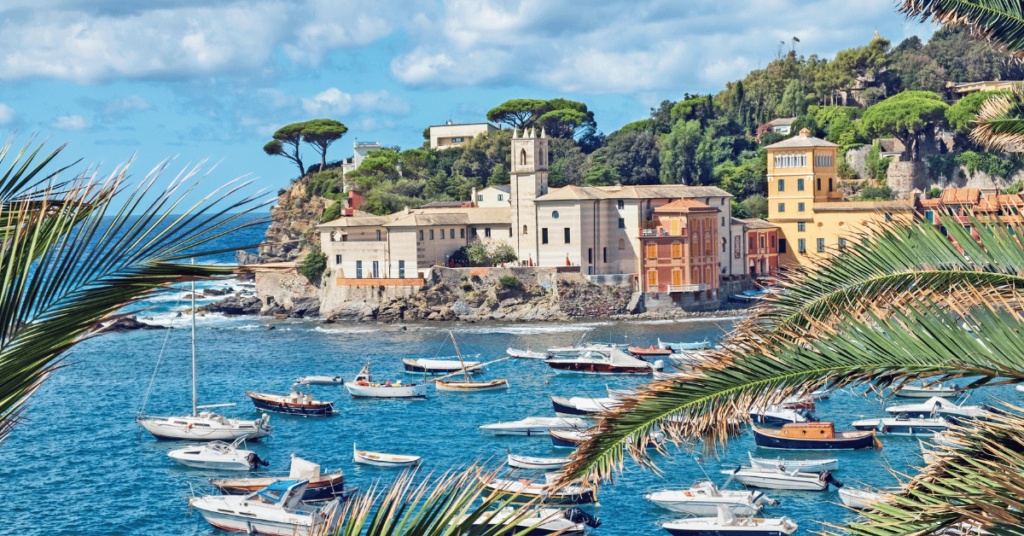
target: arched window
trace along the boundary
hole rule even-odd
[[[625,244],[624,239],[619,239],[618,244],[618,249],[620,250],[624,250],[625,248]]]
[[[520,165],[525,166],[526,164],[526,153],[525,149],[521,149],[520,160]]]
[[[721,240],[722,252],[726,252],[727,244],[727,240],[726,238],[722,238]]]
[[[528,233],[528,229],[527,225],[524,224],[522,229],[522,233],[523,235],[527,235]]]

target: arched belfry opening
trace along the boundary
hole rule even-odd
[[[520,162],[519,162],[521,166],[525,166],[526,164],[526,153],[525,149],[521,149],[520,158]]]

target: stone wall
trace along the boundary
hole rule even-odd
[[[293,309],[297,301],[318,298],[321,290],[309,282],[306,278],[292,270],[285,271],[256,271],[255,280],[257,294],[262,302],[264,311],[274,308]]]
[[[867,173],[866,162],[867,155],[871,148],[871,144],[852,149],[847,151],[845,157],[847,161],[855,171],[860,178],[866,178],[870,175]]]

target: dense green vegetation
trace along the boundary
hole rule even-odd
[[[999,153],[989,153],[969,140],[968,134],[981,104],[991,93],[973,94],[950,107],[938,96],[948,79],[963,82],[1024,77],[1024,68],[982,43],[971,40],[964,31],[944,29],[936,32],[926,45],[914,36],[893,47],[886,39],[876,38],[864,46],[839,52],[834,60],[799,56],[794,50],[733,83],[716,95],[684,95],[680,101],[665,100],[647,117],[606,135],[598,131],[594,112],[584,103],[561,99],[512,99],[488,111],[487,118],[508,128],[474,138],[463,146],[442,150],[393,148],[372,153],[347,178],[368,200],[363,210],[381,215],[430,201],[468,199],[474,189],[508,183],[511,166],[509,146],[513,131],[541,127],[548,134],[550,151],[549,186],[664,184],[716,185],[736,196],[736,215],[750,218],[766,214],[766,146],[787,138],[773,131],[768,122],[775,118],[794,117],[790,137],[803,128],[840,146],[837,175],[858,199],[887,197],[886,172],[891,158],[880,158],[877,147],[871,151],[862,177],[842,157],[846,152],[881,138],[896,137],[906,148],[908,158],[927,161],[936,177],[951,177],[958,165],[1004,178],[1018,169],[1018,162]],[[328,168],[313,176],[306,185],[306,194],[338,199],[344,190],[339,169]],[[274,137],[281,156],[297,155],[296,124],[284,128]],[[944,129],[954,134],[949,148],[937,138]],[[857,179],[873,179],[872,184],[860,184]]]

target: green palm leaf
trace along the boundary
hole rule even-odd
[[[971,132],[971,140],[992,150],[1014,150],[1020,147],[1024,140],[1024,87],[1017,83],[1008,94],[999,95],[989,98],[984,102],[979,110],[977,124]]]
[[[219,252],[203,248],[209,241],[260,221],[240,222],[240,217],[267,204],[252,197],[238,197],[238,190],[247,185],[230,183],[189,207],[181,206],[196,187],[186,185],[198,172],[198,167],[186,171],[166,189],[157,193],[153,188],[163,168],[159,168],[133,190],[126,187],[127,166],[101,181],[83,175],[66,182],[55,182],[56,174],[46,174],[45,168],[62,148],[36,161],[41,148],[30,153],[26,148],[16,155],[0,179],[0,355],[0,441],[12,428],[26,399],[52,371],[64,353],[89,335],[99,323],[126,306],[177,282],[233,275],[232,268],[188,265],[179,262],[190,256],[199,257]],[[0,167],[10,152],[10,144],[0,150]],[[116,195],[125,200],[121,209],[111,209]]]

